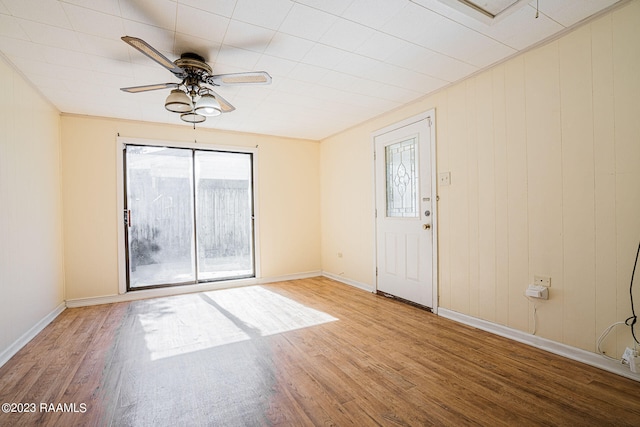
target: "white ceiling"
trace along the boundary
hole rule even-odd
[[[163,108],[168,90],[132,94],[118,90],[122,87],[179,81],[169,72],[119,39],[124,35],[142,38],[172,60],[187,50],[204,56],[216,73],[266,70],[274,77],[271,86],[221,87],[216,91],[238,109],[196,126],[319,140],[433,92],[551,36],[618,2],[614,0],[539,0],[539,15],[537,19],[535,0],[489,26],[436,0],[35,0],[0,0],[0,52],[62,112],[188,125]]]

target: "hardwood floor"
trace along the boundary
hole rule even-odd
[[[68,309],[0,369],[0,403],[36,403],[35,413],[0,413],[0,426],[40,425],[51,426],[93,425],[127,426],[380,425],[503,425],[640,426],[640,383],[447,320],[419,309],[320,277],[274,284],[91,307]]]

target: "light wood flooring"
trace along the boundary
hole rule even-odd
[[[444,319],[418,308],[365,292],[322,277],[281,283],[82,308],[68,309],[0,369],[0,402],[37,403],[36,413],[0,414],[0,426],[237,426],[288,425],[385,426],[467,425],[508,426],[541,425],[592,426],[640,426],[640,383]],[[75,403],[77,412],[41,412],[39,404]]]

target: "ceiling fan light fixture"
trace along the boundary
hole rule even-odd
[[[204,122],[206,119],[206,117],[200,114],[199,114],[192,112],[188,112],[180,115],[181,119],[186,122],[194,124]]]
[[[205,94],[200,97],[200,99],[196,102],[194,112],[202,115],[211,117],[220,115],[222,111],[219,103],[213,95],[209,94]]]
[[[173,89],[165,101],[165,108],[169,111],[179,113],[184,113],[191,112],[193,109],[192,101],[186,93],[179,89]]]

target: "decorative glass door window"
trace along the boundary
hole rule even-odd
[[[407,217],[414,218],[419,217],[418,206],[418,179],[417,156],[417,142],[416,137],[406,140],[385,146],[386,192],[386,213],[387,217]]]
[[[140,145],[126,145],[124,152],[125,184],[125,234],[127,253],[127,289],[134,289],[183,284],[190,284],[216,280],[254,277],[252,154]]]

